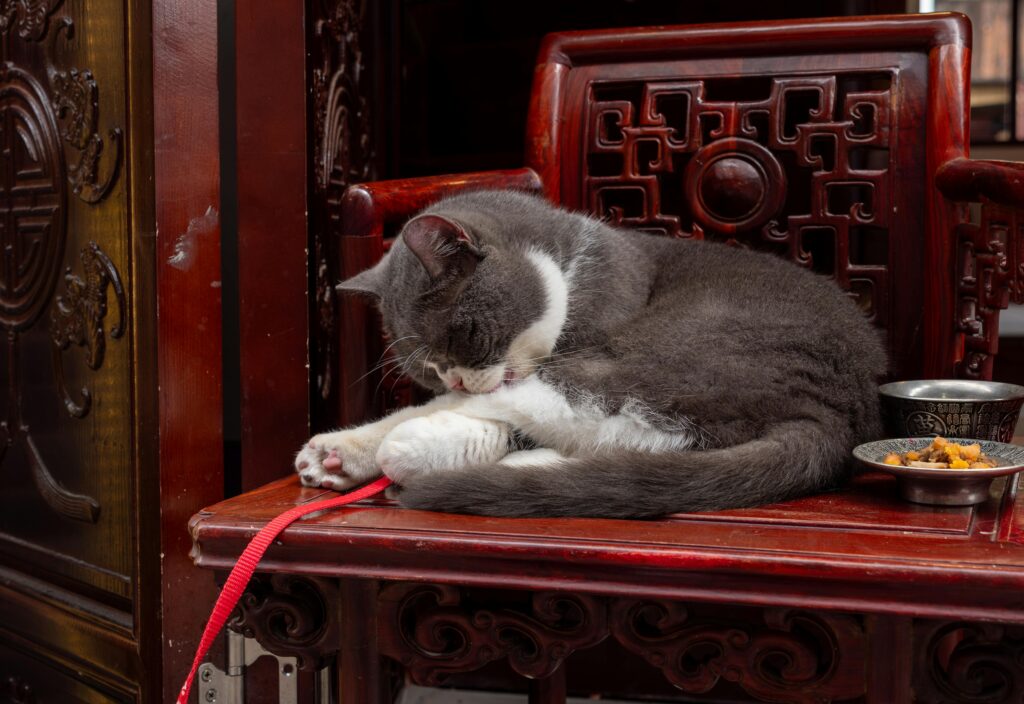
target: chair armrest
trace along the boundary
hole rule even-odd
[[[939,168],[936,178],[936,184],[945,197],[955,201],[978,201],[984,199],[1005,206],[1024,208],[1024,163],[1003,161],[957,158],[946,163]]]
[[[1012,302],[1024,303],[1024,215],[1024,163],[956,158],[945,163],[937,171],[935,184],[944,197],[957,204],[952,241],[954,258],[957,331],[963,335],[962,353],[957,363],[957,374],[969,378],[991,379],[994,358],[998,349],[999,312]],[[970,203],[980,204],[968,209]]]
[[[384,226],[403,220],[442,197],[465,191],[487,189],[512,189],[540,191],[542,186],[540,179],[536,172],[528,168],[402,179],[355,184],[346,189],[341,201],[342,237],[353,237],[382,236]]]

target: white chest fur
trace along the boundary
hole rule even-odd
[[[557,388],[533,376],[521,382],[486,395],[469,397],[460,405],[458,412],[467,416],[502,421],[526,434],[540,446],[556,450],[565,455],[581,454],[600,449],[628,449],[653,452],[685,449],[692,446],[696,439],[693,434],[681,429],[677,432],[653,427],[637,405],[627,404],[620,413],[608,414],[597,404],[577,401],[572,404]]]

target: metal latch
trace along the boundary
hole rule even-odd
[[[254,638],[247,638],[241,634],[227,630],[227,667],[224,671],[207,661],[200,666],[198,677],[199,681],[198,692],[200,704],[245,704],[244,677],[245,669],[261,657],[268,656],[277,660],[279,691],[278,700],[279,704],[298,704],[297,662],[295,657],[281,657],[268,652]]]

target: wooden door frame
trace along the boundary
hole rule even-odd
[[[186,525],[192,513],[224,495],[222,388],[220,205],[220,161],[217,59],[217,4],[211,0],[152,2],[152,146],[155,225],[156,341],[157,458],[159,471],[140,477],[141,511],[159,506],[159,555],[155,533],[146,527],[151,521],[140,520],[140,570],[138,612],[143,628],[142,647],[159,650],[161,689],[146,695],[144,701],[172,701],[188,668],[215,592],[213,579],[195,569],[189,556],[191,541]],[[158,594],[161,608],[153,608]]]

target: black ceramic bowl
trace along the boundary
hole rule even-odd
[[[887,437],[894,438],[936,436],[990,440],[1007,443],[1011,440],[1024,399],[1024,387],[1000,382],[948,379],[944,380],[919,380],[888,383],[879,388]]]

